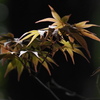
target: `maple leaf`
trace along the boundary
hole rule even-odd
[[[54,64],[57,66],[58,66],[54,60],[53,59],[54,56],[57,51],[61,50],[64,55],[66,60],[68,60],[67,58],[67,54],[68,53],[70,56],[72,60],[73,64],[75,64],[74,57],[74,53],[76,53],[80,55],[86,59],[89,63],[89,61],[87,58],[80,49],[80,47],[84,48],[86,51],[89,57],[91,57],[89,52],[87,43],[84,38],[84,36],[88,37],[95,40],[100,41],[100,39],[93,33],[85,29],[93,26],[98,27],[100,27],[99,25],[93,24],[88,24],[86,23],[90,21],[83,21],[78,23],[72,24],[72,25],[68,23],[68,21],[71,15],[65,15],[65,16],[61,18],[55,10],[49,5],[51,12],[53,18],[46,18],[38,21],[35,23],[44,22],[48,22],[46,21],[53,22],[53,23],[46,28],[45,28],[38,30],[32,30],[23,34],[20,38],[14,38],[14,35],[10,33],[9,34],[5,34],[0,36],[0,61],[1,59],[5,60],[3,62],[7,60],[10,60],[7,66],[7,70],[6,71],[5,76],[11,71],[14,69],[17,69],[18,75],[18,80],[20,80],[20,77],[25,67],[26,68],[27,68],[30,74],[31,72],[31,65],[35,66],[34,67],[35,72],[37,72],[39,63],[48,71],[49,75],[51,75],[51,70],[50,72],[49,64],[51,67],[53,63]],[[76,45],[76,40],[79,43],[77,44]]]
[[[90,21],[83,21],[78,23],[77,23],[72,26],[75,26],[80,33],[81,35],[91,38],[95,40],[100,41],[100,39],[93,33],[83,28],[87,28],[95,26],[96,27],[100,27],[99,25],[93,24],[85,24]]]
[[[100,27],[99,25],[93,24],[85,24],[90,21],[84,21],[71,25],[68,23],[67,23],[71,15],[68,15],[61,18],[53,8],[49,5],[50,10],[51,8],[51,13],[53,17],[54,18],[47,18],[37,21],[36,23],[49,21],[54,23],[50,26],[57,26],[53,29],[58,29],[58,33],[61,37],[61,34],[63,38],[66,37],[68,37],[69,41],[73,43],[75,40],[79,42],[79,43],[86,51],[89,56],[90,57],[91,57],[90,54],[90,52],[89,52],[87,44],[84,38],[82,37],[85,36],[91,38],[95,40],[100,41],[100,40],[96,35],[89,31],[83,28],[88,28],[93,26]]]
[[[20,77],[23,71],[24,67],[20,60],[19,60],[15,58],[11,60],[8,64],[4,77],[6,77],[7,74],[14,69],[17,69],[18,75],[18,82],[20,79]]]
[[[30,42],[29,42],[27,46],[29,46],[40,34],[38,30],[33,30],[25,33],[19,38],[19,42],[17,43],[19,43],[31,37],[32,37]]]
[[[63,39],[59,42],[63,44],[63,45],[60,49],[64,54],[67,61],[67,56],[65,52],[66,50],[68,52],[72,60],[73,64],[75,64],[74,57],[74,53],[72,52],[74,52],[81,55],[82,56],[89,62],[89,61],[86,56],[82,53],[82,51],[78,49],[80,46],[75,44],[72,44],[68,41],[66,41]]]
[[[50,11],[51,9],[51,13],[53,17],[54,18],[46,18],[35,22],[35,23],[44,22],[48,22],[46,21],[53,22],[55,22],[51,25],[56,26],[56,28],[60,28],[64,27],[67,23],[67,21],[70,19],[68,18],[72,15],[67,15],[61,18],[53,8],[49,5]]]

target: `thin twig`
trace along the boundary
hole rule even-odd
[[[32,75],[34,79],[35,78],[46,90],[47,90],[53,95],[56,100],[60,100],[60,98],[48,87],[38,78],[36,76]]]
[[[99,85],[100,75],[98,73],[96,81],[96,86],[99,93],[100,95],[100,90]]]
[[[62,86],[57,83],[52,79],[51,81],[53,85],[54,84],[56,87],[57,88],[63,90],[64,90],[66,95],[71,96],[75,96],[82,99],[83,100],[100,100],[100,98],[88,98],[78,94],[77,93],[65,88],[65,87]]]
[[[76,96],[82,99],[86,99],[86,98],[78,94],[77,93],[70,90],[62,86],[57,83],[52,79],[51,81],[56,87],[57,88],[65,91],[65,94],[69,96]]]

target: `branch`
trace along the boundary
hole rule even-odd
[[[65,95],[71,96],[75,96],[83,100],[100,100],[100,98],[88,98],[78,94],[77,93],[65,88],[65,87],[62,86],[55,82],[54,79],[51,79],[51,83],[56,86],[56,88],[60,89],[65,91]]]
[[[38,78],[36,76],[32,75],[32,77],[36,79],[41,85],[53,95],[56,100],[60,100],[60,98],[48,87]]]

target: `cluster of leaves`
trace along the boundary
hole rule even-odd
[[[56,52],[60,50],[64,55],[67,61],[67,54],[69,54],[72,60],[73,64],[75,64],[74,57],[74,53],[76,53],[82,56],[89,62],[87,58],[80,49],[80,48],[84,48],[86,51],[89,57],[90,57],[90,55],[87,44],[84,38],[82,37],[85,36],[91,38],[95,40],[100,41],[100,40],[96,35],[89,31],[85,29],[90,27],[95,26],[99,27],[98,25],[92,24],[87,24],[88,21],[84,21],[71,25],[68,22],[69,19],[71,15],[67,15],[61,18],[53,8],[49,5],[53,18],[47,18],[37,21],[36,23],[49,21],[54,23],[45,28],[38,30],[33,30],[25,33],[19,38],[14,38],[14,35],[10,33],[6,34],[2,34],[0,37],[0,50],[1,54],[0,55],[0,59],[2,60],[2,64],[7,63],[7,69],[5,73],[5,76],[12,70],[16,68],[18,73],[18,81],[25,67],[26,68],[27,68],[29,72],[30,73],[31,73],[31,69],[33,66],[34,71],[37,72],[39,67],[38,65],[39,63],[45,67],[50,75],[51,75],[50,68],[49,70],[49,65],[52,66],[51,62],[52,63],[58,66],[54,60],[53,59],[54,56]]]

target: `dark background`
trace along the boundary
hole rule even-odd
[[[24,33],[31,30],[36,29],[47,27],[50,23],[46,22],[47,23],[42,23],[34,24],[36,23],[34,22],[47,17],[51,17],[51,13],[49,8],[48,5],[51,5],[62,18],[65,15],[72,14],[71,19],[70,17],[69,23],[73,24],[81,21],[90,20],[91,23],[95,23],[96,18],[95,20],[94,13],[96,9],[97,11],[96,5],[100,4],[99,0],[7,0],[6,4],[9,10],[8,22],[7,23],[8,31],[14,34],[16,36],[14,37],[19,37]],[[76,64],[74,66],[72,63],[70,57],[68,62],[65,61],[64,57],[61,52],[59,52],[54,56],[55,60],[59,65],[61,67],[56,67],[55,65],[53,69],[51,69],[52,75],[53,76],[49,76],[47,72],[44,68],[42,68],[38,75],[38,77],[44,84],[49,83],[52,77],[57,83],[66,88],[77,93],[78,94],[88,98],[100,97],[99,96],[96,86],[96,76],[91,77],[92,72],[94,71],[94,67],[91,61],[89,64],[85,59],[80,56],[76,54],[75,55],[75,60]],[[24,71],[19,82],[17,80],[17,72],[15,71],[11,71],[7,77],[9,77],[7,83],[7,92],[9,97],[13,100],[42,100],[40,99],[47,100],[56,100],[49,92],[32,77],[29,75],[27,71]],[[65,95],[64,91],[57,89],[53,89],[52,87],[52,89],[58,96],[61,100],[76,100],[74,99],[81,100],[86,100],[75,96],[71,96]],[[94,42],[86,38],[88,42],[90,53],[92,52],[92,45],[89,45]],[[92,30],[91,27],[90,30]],[[92,61],[92,59],[89,60]],[[100,24],[100,23],[96,23],[99,24]]]

